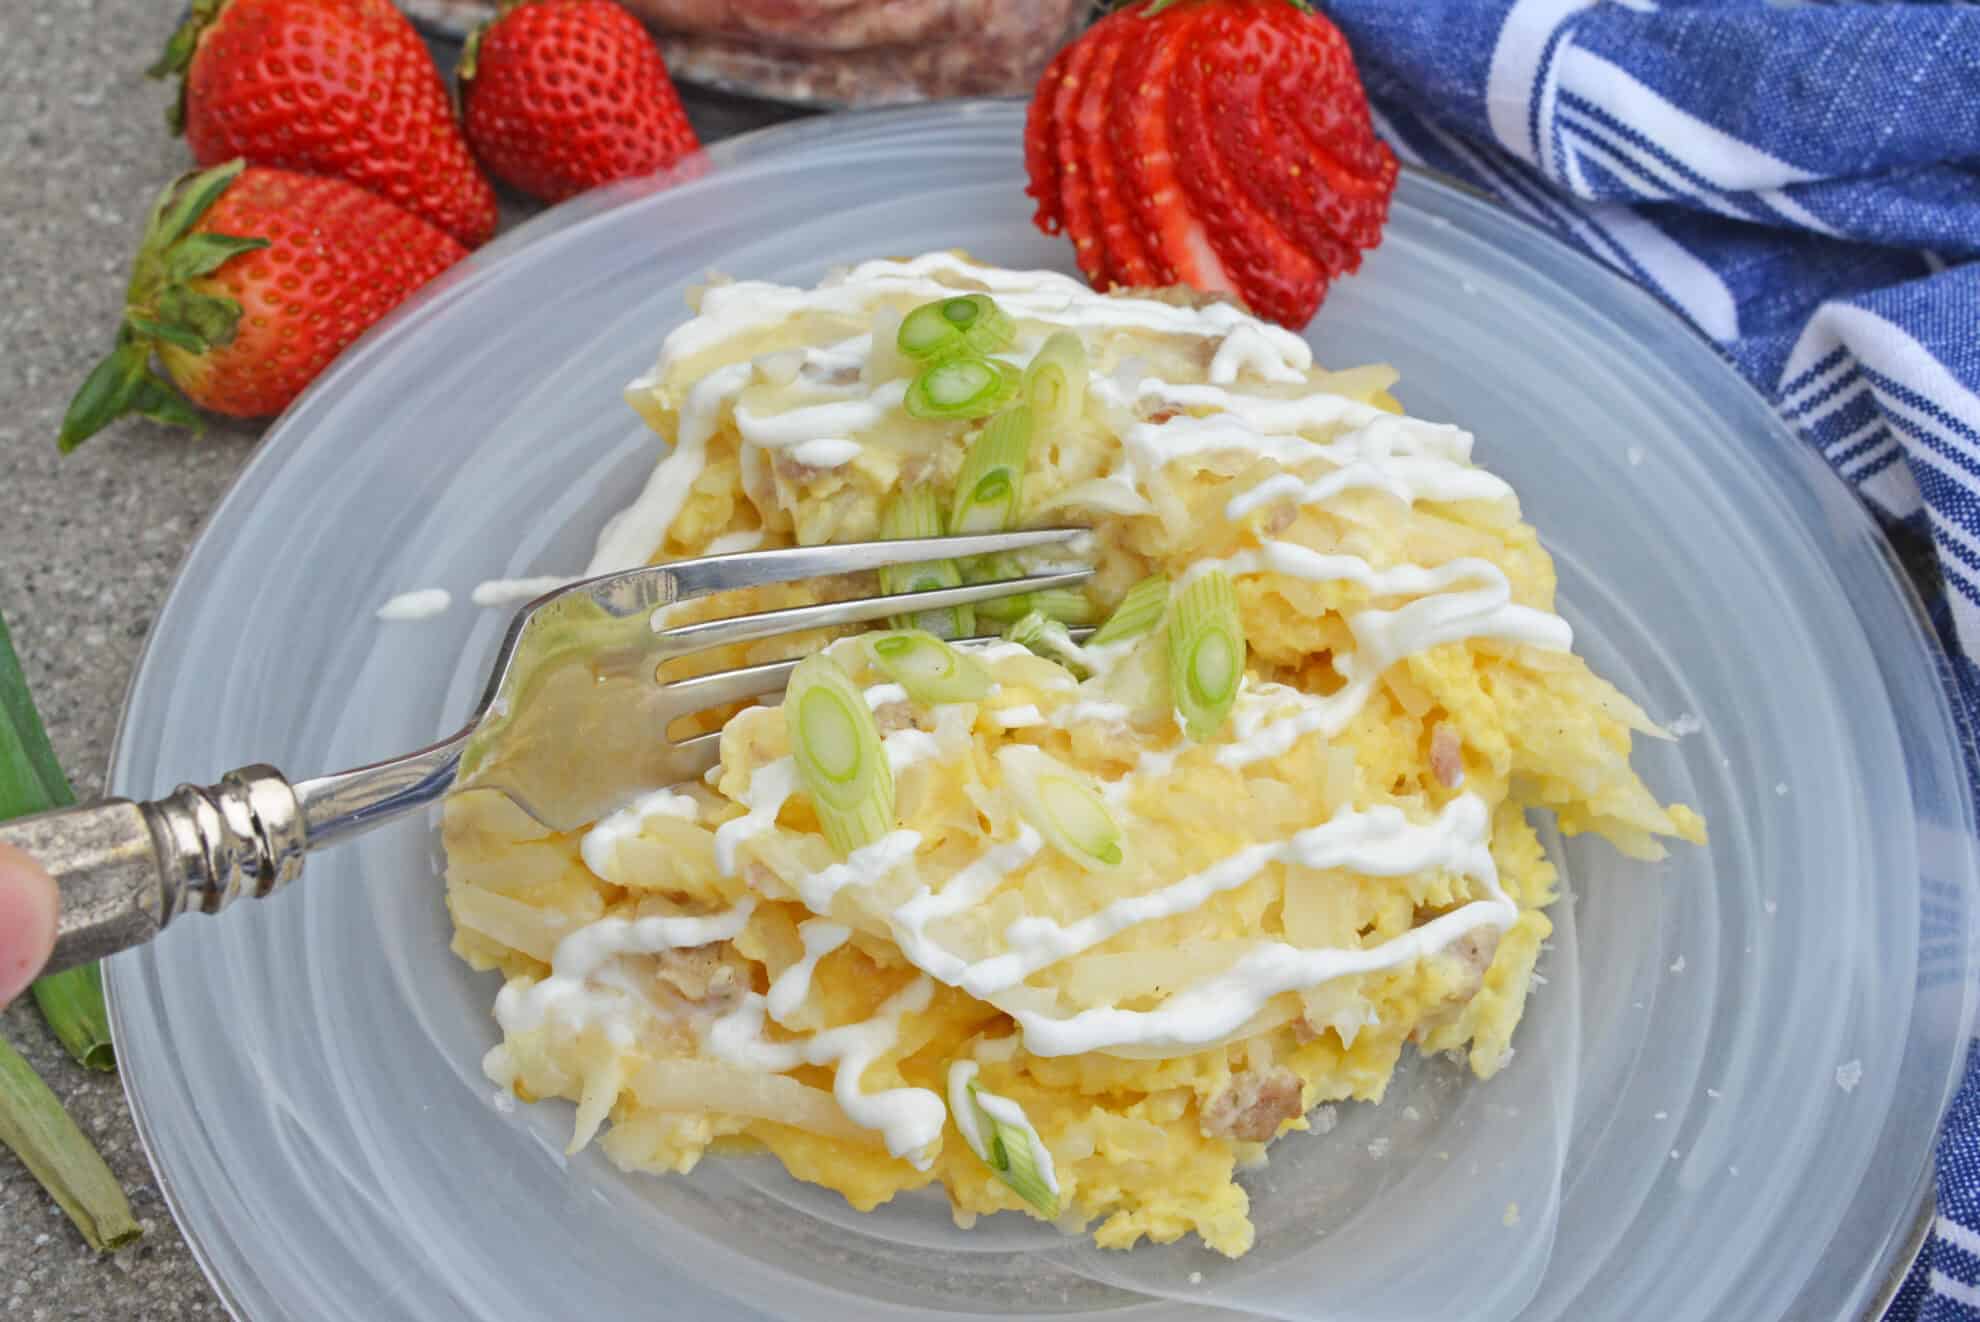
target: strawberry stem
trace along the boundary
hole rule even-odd
[[[185,114],[185,75],[198,48],[202,35],[218,17],[227,0],[193,0],[186,17],[173,32],[159,58],[145,70],[146,76],[157,80],[180,75],[181,81],[176,97],[166,111],[166,121],[174,134],[183,133]]]
[[[135,413],[169,425],[201,427],[199,414],[168,379],[151,368],[152,353],[165,346],[196,355],[232,343],[242,310],[235,300],[204,292],[193,283],[241,253],[269,246],[267,239],[194,231],[199,222],[246,166],[238,160],[179,178],[162,190],[152,209],[146,233],[134,260],[124,315],[113,350],[94,367],[67,407],[58,437],[58,446],[66,454],[123,414]]]

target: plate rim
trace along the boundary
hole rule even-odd
[[[764,126],[720,140],[677,167],[645,178],[609,185],[543,210],[488,243],[366,330],[321,376],[269,423],[182,555],[127,680],[105,760],[105,790],[109,794],[124,757],[134,696],[155,659],[156,625],[191,590],[188,570],[213,539],[215,527],[265,467],[282,462],[287,445],[270,444],[326,382],[363,369],[364,361],[412,315],[442,300],[459,298],[492,277],[516,251],[552,236],[568,234],[634,201],[724,167],[800,149],[811,139],[838,137],[848,123],[922,119],[968,120],[998,108],[1025,105],[1027,96],[1010,95],[836,110]],[[1952,681],[1952,665],[1919,590],[1896,548],[1856,492],[1793,433],[1764,394],[1742,375],[1710,338],[1657,296],[1523,215],[1498,205],[1489,195],[1448,174],[1421,166],[1403,165],[1403,174],[1515,222],[1588,273],[1596,273],[1613,296],[1655,309],[1658,319],[1708,347],[1728,378],[1764,406],[1775,428],[1789,437],[1797,464],[1844,493],[1859,529],[1867,531],[1927,645],[1937,686],[1970,768],[1980,741]],[[253,1321],[183,1214],[180,1192],[167,1177],[157,1154],[152,1125],[132,1071],[119,1065],[118,1078],[142,1152],[163,1200],[202,1275],[231,1319]],[[1889,1269],[1874,1276],[1875,1319],[1902,1284],[1930,1236],[1913,1233],[1934,1211],[1936,1139],[1912,1180],[1914,1214],[1903,1216],[1874,1248],[1870,1266],[1889,1261]],[[1960,1040],[1971,1039],[1980,998],[1970,975],[1962,995]],[[125,1023],[117,976],[103,980],[113,1042]],[[1969,895],[1969,945],[1977,925],[1971,903],[1980,887],[1980,873],[1959,878]],[[1937,1135],[1957,1089],[1948,1085],[1932,1130]],[[1969,825],[1980,812],[1968,791],[1966,806]],[[1956,1055],[1948,1079],[1960,1077],[1965,1059]],[[113,958],[113,972],[129,964],[122,955]]]

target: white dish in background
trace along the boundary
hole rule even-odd
[[[1333,293],[1310,333],[1322,363],[1394,362],[1410,412],[1475,430],[1480,460],[1512,482],[1555,557],[1579,651],[1657,717],[1703,722],[1677,744],[1638,746],[1651,788],[1706,812],[1714,843],[1644,867],[1588,841],[1557,851],[1572,887],[1511,1067],[1482,1086],[1435,1062],[1407,1070],[1383,1107],[1341,1106],[1331,1134],[1287,1137],[1251,1182],[1259,1247],[1235,1265],[1189,1245],[1109,1255],[1006,1216],[958,1233],[937,1199],[905,1199],[869,1218],[755,1160],[710,1160],[684,1180],[624,1176],[594,1150],[565,1162],[566,1106],[502,1107],[481,1073],[493,986],[450,956],[432,831],[407,822],[315,859],[292,892],[212,921],[194,918],[108,968],[119,1047],[137,1119],[176,1215],[230,1309],[258,1319],[905,1318],[939,1312],[1201,1318],[1206,1297],[1282,1318],[1756,1318],[1852,1315],[1886,1278],[1928,1173],[1932,1135],[1958,1072],[1970,1021],[1974,822],[1935,645],[1883,542],[1851,496],[1709,349],[1645,295],[1488,206],[1423,177],[1406,176],[1383,247]],[[348,354],[275,428],[190,555],[134,682],[111,777],[118,792],[146,795],[256,759],[305,775],[404,750],[459,723],[507,618],[465,604],[478,581],[579,569],[599,524],[638,490],[658,449],[621,399],[706,269],[807,284],[834,262],[958,245],[1000,265],[1070,267],[1068,247],[1030,228],[1016,103],[990,101],[808,121],[719,145],[712,172],[669,191],[626,190],[563,207],[504,239]],[[450,588],[454,608],[422,623],[380,624],[373,612],[397,591]]]

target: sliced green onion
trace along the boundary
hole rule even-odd
[[[1083,680],[1092,676],[1092,666],[1078,645],[1071,638],[1065,625],[1037,611],[1031,611],[1004,629],[1003,635],[1007,640],[1017,643],[1039,656],[1063,666],[1077,678]]]
[[[1000,624],[1008,623],[1034,612],[1066,625],[1077,626],[1090,624],[1096,612],[1091,600],[1076,588],[1046,589],[978,603],[976,609],[979,616]]]
[[[1021,516],[1022,490],[1033,426],[1032,411],[1021,404],[993,417],[973,442],[958,475],[948,523],[949,532],[957,535],[1006,531],[1017,527]]]
[[[1142,580],[1129,589],[1108,619],[1088,641],[1088,646],[1100,646],[1127,641],[1147,633],[1160,623],[1167,609],[1170,585],[1167,576],[1156,574]]]
[[[99,965],[91,963],[39,978],[32,985],[33,997],[48,1025],[76,1061],[87,1068],[109,1073],[115,1070],[115,1058]]]
[[[982,1126],[990,1131],[984,1160],[1008,1187],[1047,1218],[1055,1218],[1059,1211],[1059,1200],[1036,1155],[1043,1143],[1032,1126],[1013,1122],[984,1105],[973,1083],[969,1090]]]
[[[1030,745],[1010,744],[1000,748],[997,755],[1006,788],[1010,790],[1023,817],[1055,848],[1090,871],[1118,867],[1125,859],[1123,829],[1090,779]]]
[[[881,510],[878,535],[886,541],[941,536],[944,531],[938,498],[932,486],[925,485],[898,490]],[[954,559],[886,567],[878,572],[881,591],[888,595],[935,590],[963,585],[961,567]],[[968,605],[891,617],[889,624],[896,629],[919,629],[944,638],[960,638],[972,635],[976,621],[973,609]]]
[[[783,707],[796,767],[828,842],[842,857],[881,838],[895,827],[895,789],[882,738],[862,692],[833,658],[818,652],[800,662],[790,675]]]
[[[1169,630],[1169,668],[1174,698],[1188,738],[1202,743],[1215,735],[1233,706],[1244,671],[1246,649],[1230,575],[1218,570],[1191,581],[1175,598]]]
[[[96,1149],[81,1132],[53,1093],[9,1043],[0,1037],[0,1143],[13,1151],[28,1171],[56,1201],[92,1248],[99,1251],[114,1249],[143,1235],[122,1188]]]
[[[914,701],[927,704],[973,701],[987,695],[992,684],[989,672],[980,661],[952,647],[928,632],[910,629],[867,635],[861,640],[873,665],[902,686]]]
[[[1059,432],[1078,421],[1083,412],[1088,375],[1088,361],[1082,342],[1072,331],[1058,331],[1049,336],[1023,373],[1022,391],[1039,427],[1050,432]]]
[[[989,355],[1007,348],[1016,338],[1015,322],[987,295],[979,293],[952,297],[918,306],[904,318],[897,336],[897,347],[908,357],[930,362],[963,354]]]
[[[1014,398],[1020,381],[1019,370],[1000,360],[971,355],[952,358],[926,366],[911,382],[903,403],[909,415],[926,419],[971,419],[996,413]]]

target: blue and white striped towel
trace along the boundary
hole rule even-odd
[[[1749,0],[1321,0],[1354,48],[1381,132],[1402,158],[1461,178],[1651,290],[1706,334],[1876,512],[1914,568],[1955,667],[1954,683],[1968,716],[1980,717],[1980,6],[1939,3],[1785,5]],[[1980,1063],[1972,1063],[1939,1149],[1940,1213],[1933,1242],[1889,1316],[1906,1320],[1980,1319]]]

